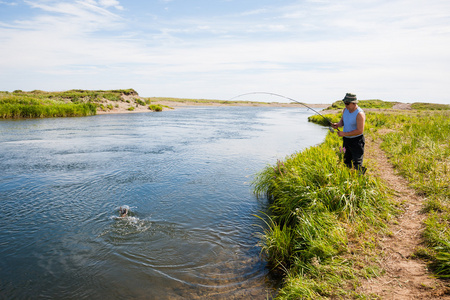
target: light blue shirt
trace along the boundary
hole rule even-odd
[[[359,107],[355,110],[355,111],[351,113],[346,109],[344,110],[343,117],[343,124],[344,122],[343,132],[350,132],[357,129],[357,125],[356,118],[359,113],[364,111]],[[360,135],[352,136],[348,136],[345,138],[354,138],[362,135],[361,133]]]

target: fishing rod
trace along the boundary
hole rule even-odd
[[[330,119],[327,118],[320,113],[314,109],[310,107],[304,103],[300,102],[296,100],[279,94],[268,92],[249,92],[251,93],[247,93],[241,94],[230,99],[228,100],[230,101],[237,98],[247,95],[258,94],[263,94],[281,97],[291,101],[295,102],[304,106],[311,110],[322,117],[323,118],[330,124],[329,130],[332,132],[334,132],[334,130],[332,126],[333,124]]]

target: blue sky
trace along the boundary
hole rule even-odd
[[[243,93],[261,91],[276,93],[309,103],[328,103],[343,98],[346,92],[355,92],[359,99],[380,99],[388,101],[450,103],[450,0],[365,0],[355,1],[301,0],[156,0],[152,1],[130,0],[88,0],[66,1],[42,0],[0,0],[0,90],[35,90],[58,91],[72,89],[107,89],[134,88],[143,96],[158,96],[192,98],[228,99]]]

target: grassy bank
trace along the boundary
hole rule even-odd
[[[92,103],[75,103],[58,100],[48,99],[41,97],[37,98],[32,96],[22,95],[4,95],[0,95],[0,117],[5,119],[8,118],[32,118],[55,117],[70,117],[95,115],[97,106]]]
[[[324,143],[294,154],[262,171],[257,177],[254,183],[255,192],[260,195],[268,195],[271,203],[268,217],[263,217],[267,222],[261,241],[263,252],[272,268],[285,276],[284,286],[278,295],[279,299],[355,298],[370,298],[370,296],[354,292],[362,279],[379,276],[383,271],[376,262],[378,258],[376,234],[381,231],[388,235],[387,223],[397,211],[397,203],[393,203],[384,184],[370,172],[371,164],[365,176],[361,176],[342,165],[341,140],[334,134],[329,133]],[[388,110],[384,112],[367,112],[366,134],[383,140],[382,147],[390,157],[392,162],[411,183],[412,187],[429,198],[423,209],[428,214],[424,239],[426,246],[418,247],[415,256],[426,259],[436,274],[443,277],[450,275],[450,200],[449,196],[450,170],[449,147],[450,115],[448,111],[421,111],[395,112]],[[335,121],[341,119],[339,114],[325,115]],[[323,117],[313,116],[312,121],[323,122]]]
[[[109,90],[105,91],[101,90],[72,90],[60,92],[47,92],[38,90],[27,92],[19,90],[12,92],[0,92],[0,118],[33,118],[56,117],[70,117],[95,115],[98,110],[106,111],[112,110],[120,104],[125,103],[130,107],[145,106],[151,103],[144,100],[143,101],[133,89],[124,89],[120,90]]]
[[[369,259],[377,244],[372,234],[386,227],[385,222],[390,219],[395,212],[395,208],[388,197],[386,187],[376,178],[369,175],[361,176],[356,172],[345,167],[342,161],[343,154],[340,150],[340,139],[329,133],[324,143],[292,155],[261,172],[256,179],[254,184],[255,192],[260,195],[267,194],[271,200],[270,213],[262,239],[262,249],[272,269],[285,275],[285,285],[278,295],[279,299],[317,299],[321,297],[349,297],[358,296],[353,291],[358,284],[359,279],[379,275],[381,271],[375,262]]]

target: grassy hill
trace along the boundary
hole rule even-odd
[[[400,102],[385,101],[378,99],[373,99],[369,100],[359,100],[357,105],[364,109],[394,109],[400,106]],[[421,110],[450,110],[450,105],[443,104],[425,103],[420,102],[418,103],[413,103],[408,106],[412,109]],[[343,109],[345,106],[343,101],[339,100],[334,102],[328,107],[324,110],[330,110]]]
[[[147,105],[147,103],[141,99],[136,91],[132,89],[123,89],[121,90],[73,90],[58,92],[49,92],[38,90],[27,92],[19,90],[12,92],[0,92],[0,118],[33,118],[56,117],[71,117],[95,115],[98,109],[103,110],[113,109],[115,105],[121,102],[129,103],[131,108],[135,105]]]

